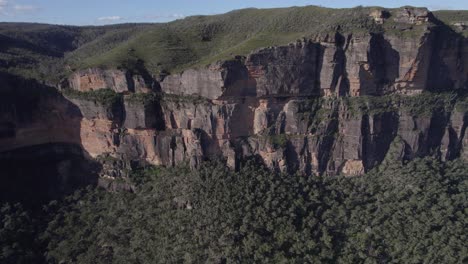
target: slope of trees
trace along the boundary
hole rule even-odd
[[[108,192],[92,188],[80,190],[60,201],[53,201],[42,209],[38,217],[31,219],[28,213],[18,205],[3,205],[0,229],[0,263],[13,263],[30,260],[38,257],[49,263],[461,263],[468,260],[466,243],[467,200],[468,185],[466,164],[461,161],[442,163],[430,158],[417,160],[405,165],[397,163],[387,164],[361,177],[309,177],[272,173],[250,162],[238,172],[229,171],[221,163],[208,163],[195,172],[184,167],[172,168],[147,168],[135,172],[132,179],[137,188],[136,193],[120,192]]]

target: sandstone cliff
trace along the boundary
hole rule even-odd
[[[180,74],[166,76],[160,84],[164,93],[189,95],[196,94],[212,99],[219,99],[231,96],[302,96],[321,95],[330,96],[334,95],[343,96],[378,95],[393,93],[414,94],[427,90],[431,91],[465,89],[468,81],[467,39],[439,22],[426,9],[404,9],[396,14],[394,25],[387,32],[377,33],[362,32],[352,33],[339,33],[319,35],[311,39],[304,39],[286,46],[264,48],[250,53],[248,57],[222,63],[218,63],[202,69],[185,71]]]
[[[64,98],[55,88],[46,86],[33,80],[27,80],[6,74],[0,73],[0,183],[0,199],[25,201],[31,204],[39,203],[49,199],[55,199],[64,194],[74,191],[77,186],[84,186],[90,184],[96,184],[100,165],[92,161],[91,157],[86,151],[82,144],[81,134],[83,134],[80,123],[83,115],[80,109],[72,102]],[[100,109],[95,112],[106,113]],[[86,108],[90,113],[92,109]],[[95,133],[93,137],[99,137]]]
[[[61,143],[73,144],[82,148],[84,156],[99,159],[104,168],[100,173],[102,186],[117,177],[125,177],[125,173],[112,170],[111,166],[124,167],[134,162],[168,166],[184,163],[196,166],[205,159],[222,158],[233,169],[239,168],[247,159],[255,158],[274,170],[296,173],[357,176],[385,162],[403,161],[433,154],[443,160],[459,158],[468,159],[468,110],[466,96],[468,85],[468,39],[438,21],[426,10],[408,8],[391,17],[380,9],[370,15],[379,24],[390,24],[388,32],[364,32],[323,34],[303,39],[285,46],[267,47],[253,51],[247,56],[238,56],[230,60],[217,62],[206,67],[189,69],[175,74],[152,76],[144,69],[138,72],[128,70],[95,68],[74,72],[60,87],[63,93],[41,93],[27,101],[13,87],[22,87],[26,91],[34,90],[30,82],[5,81],[14,99],[2,100],[0,125],[0,152],[7,152],[25,147]],[[117,160],[109,163],[105,157]]]

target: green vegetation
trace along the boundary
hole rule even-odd
[[[455,105],[464,105],[463,101],[466,101],[466,94],[446,93],[436,93],[424,92],[418,95],[410,96],[399,95],[373,96],[347,97],[340,99],[353,116],[359,116],[363,114],[379,114],[389,112],[403,111],[415,116],[427,116],[436,113],[445,113],[450,112],[454,109]]]
[[[455,110],[456,110],[460,112],[467,112],[468,110],[468,96],[464,96],[466,97],[462,98],[456,102],[455,106]]]
[[[168,102],[174,102],[180,104],[186,103],[199,104],[211,104],[211,101],[205,97],[203,97],[199,95],[187,95],[167,94],[162,94],[162,100]]]
[[[285,134],[279,134],[277,135],[270,135],[269,138],[270,141],[273,146],[273,147],[278,148],[284,148],[286,147],[289,140],[288,141],[288,136]]]
[[[440,20],[444,23],[449,26],[454,30],[462,34],[466,37],[468,37],[468,31],[466,30],[459,30],[461,29],[453,24],[458,23],[464,23],[465,26],[468,26],[468,11],[466,10],[442,10],[438,11],[435,11],[434,14],[436,18]]]
[[[133,35],[144,30],[150,24],[127,24],[98,27],[83,27],[22,23],[0,23],[0,66],[1,70],[15,75],[42,80],[55,84],[73,70],[65,58],[79,48],[83,56],[93,56],[98,53],[102,53],[119,45],[126,41]]]
[[[120,102],[121,98],[122,98],[121,94],[117,93],[111,89],[107,88],[108,89],[101,89],[90,91],[84,92],[78,91],[71,89],[67,89],[63,91],[64,95],[72,99],[78,99],[90,101],[93,101],[102,105],[106,107],[111,107]]]
[[[446,23],[446,24],[450,24],[455,22],[459,22],[468,21],[468,10],[437,10],[439,11],[434,11],[433,13],[436,17],[438,19]]]
[[[0,244],[1,248],[0,253],[0,262],[8,264],[19,263],[17,264],[40,263],[41,259],[41,255],[37,253],[40,249],[38,241],[39,239],[36,235],[39,231],[38,226],[41,224],[37,222],[38,219],[32,217],[31,213],[24,209],[21,204],[16,204],[12,205],[5,203],[0,205]]]
[[[319,35],[332,35],[338,32],[345,34],[351,33],[356,36],[383,32],[404,37],[420,37],[426,27],[425,25],[401,25],[389,19],[382,25],[377,25],[369,15],[376,7],[359,7],[344,9],[334,9],[315,6],[263,9],[245,9],[232,11],[225,14],[209,16],[194,16],[167,23],[151,24],[127,24],[99,27],[81,27],[12,23],[0,23],[0,68],[11,73],[55,83],[74,70],[95,67],[121,68],[138,71],[142,66],[153,75],[162,72],[179,72],[189,67],[200,67],[217,61],[230,59],[237,55],[246,55],[256,49],[278,45],[284,45],[305,37],[313,38]],[[449,25],[460,20],[466,21],[466,11],[436,11],[435,16]],[[388,9],[390,13],[395,13],[399,9]]]
[[[423,93],[416,96],[401,96],[399,100],[400,100],[400,107],[402,107],[413,115],[418,116],[426,116],[437,112],[442,113],[446,113],[452,111],[454,106],[455,102],[460,99],[458,95],[454,93]]]
[[[374,24],[368,16],[370,8],[336,9],[325,8],[315,6],[299,7],[267,9],[246,9],[233,11],[222,15],[206,16],[195,16],[169,23],[153,25],[151,29],[135,34],[126,42],[98,56],[84,56],[79,48],[66,59],[69,63],[79,68],[86,68],[92,66],[101,66],[118,67],[123,65],[127,60],[142,59],[151,73],[166,70],[173,72],[177,72],[189,67],[199,67],[220,60],[230,59],[237,55],[246,55],[256,49],[276,45],[283,45],[293,42],[302,37],[310,37],[319,34],[333,33],[337,30],[344,32],[361,33],[378,30],[378,26]]]
[[[311,128],[311,132],[315,133],[317,129],[321,126],[322,122],[325,121],[329,122],[336,118],[333,114],[333,110],[339,101],[337,97],[327,97],[329,98],[322,97],[314,98],[309,100],[304,103],[300,103],[298,106],[298,112],[301,120],[308,120],[308,127]]]
[[[161,96],[159,94],[153,93],[133,93],[126,96],[125,97],[125,101],[134,104],[149,105],[157,101],[159,101]]]
[[[427,158],[413,161],[405,165],[397,162],[388,163],[364,176],[348,178],[287,175],[270,172],[250,162],[236,172],[230,171],[220,163],[205,164],[198,170],[193,171],[186,167],[170,168],[151,167],[133,172],[131,179],[137,192],[111,192],[90,188],[80,190],[60,201],[49,202],[34,219],[19,205],[3,204],[0,219],[0,263],[38,263],[38,257],[49,263],[433,263],[461,263],[467,261],[466,235],[468,172],[466,164],[461,161],[444,163]]]
[[[386,34],[391,35],[397,36],[401,38],[413,38],[415,42],[416,41],[417,41],[424,36],[424,32],[428,31],[427,30],[427,25],[425,24],[418,25],[416,24],[410,24],[395,22],[391,16],[390,18],[385,20],[385,22],[381,25],[382,29]]]

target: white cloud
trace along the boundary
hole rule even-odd
[[[452,7],[454,6],[444,5],[430,5],[429,4],[428,9],[432,11],[443,10],[455,10],[456,8]]]
[[[175,18],[183,18],[186,17],[182,14],[172,14],[172,17]]]
[[[161,19],[165,20],[170,19],[168,20],[174,19],[178,19],[183,18],[186,16],[182,14],[173,13],[175,14],[163,14],[147,15],[143,17],[144,19],[153,20],[161,20]]]
[[[0,11],[4,11],[2,10],[8,5],[8,1],[6,0],[0,0]]]
[[[110,24],[114,23],[133,22],[160,22],[171,21],[177,19],[183,18],[186,16],[185,15],[178,13],[174,13],[172,14],[156,14],[136,16],[125,17],[119,16],[105,16],[96,18],[95,23],[100,24]]]
[[[13,9],[18,12],[28,12],[37,11],[38,9],[38,7],[31,5],[16,5],[12,7],[14,8]]]
[[[15,0],[9,1],[11,0],[0,0],[0,14],[6,15],[9,16],[14,16],[27,13],[35,12],[39,10],[40,10],[40,8],[36,6],[27,4],[23,5],[19,4],[14,4]]]
[[[106,16],[104,17],[100,17],[96,20],[103,22],[114,22],[118,21],[123,20],[123,18],[119,16]]]

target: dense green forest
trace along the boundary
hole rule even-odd
[[[1,207],[0,224],[0,263],[267,263],[464,263],[468,262],[467,237],[468,190],[467,165],[460,160],[444,163],[431,158],[416,160],[404,165],[398,162],[386,163],[364,176],[347,178],[340,176],[336,177],[291,175],[273,173],[260,167],[253,162],[247,163],[237,172],[230,171],[221,163],[208,163],[193,172],[188,167],[166,168],[152,167],[136,170],[130,179],[135,186],[135,192],[108,192],[90,187],[80,190],[59,201],[53,201],[39,209],[4,203]]]

